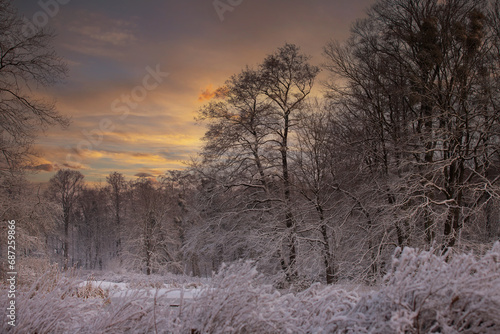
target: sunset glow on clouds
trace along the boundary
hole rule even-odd
[[[324,0],[306,2],[301,0],[247,1],[225,13],[222,22],[211,1],[202,0],[184,1],[80,1],[74,0],[59,7],[59,12],[48,22],[57,35],[54,44],[57,53],[66,60],[70,71],[66,82],[36,93],[57,101],[57,108],[62,114],[72,117],[72,122],[68,129],[52,128],[40,135],[37,145],[39,155],[36,165],[37,174],[30,178],[35,181],[47,181],[59,168],[78,168],[90,182],[104,181],[109,172],[118,171],[130,179],[140,176],[156,177],[171,169],[186,168],[183,163],[196,155],[200,147],[205,128],[194,120],[199,108],[213,97],[215,92],[230,76],[239,72],[247,65],[256,66],[268,54],[273,52],[286,42],[298,44],[304,53],[312,55],[311,63],[319,65],[324,61],[321,55],[323,46],[332,39],[341,40],[347,37],[351,23],[363,13],[373,0],[330,1]],[[13,4],[28,18],[41,9],[37,1],[14,0]],[[155,81],[154,71],[168,74]],[[319,82],[316,87],[318,95],[322,88]]]
[[[206,89],[203,90],[200,94],[198,98],[198,101],[203,102],[211,100],[215,95],[215,90],[213,89],[213,85],[209,84]]]

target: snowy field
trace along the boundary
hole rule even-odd
[[[17,296],[17,321],[15,327],[8,326],[3,316],[0,325],[1,333],[255,333],[500,333],[500,244],[481,257],[469,255],[457,255],[449,259],[409,248],[395,254],[391,269],[379,286],[356,291],[338,286],[327,286],[317,283],[302,292],[279,291],[267,282],[250,262],[242,262],[222,267],[217,275],[203,283],[193,278],[191,284],[185,276],[181,282],[166,283],[138,276],[126,282],[122,279],[112,281],[93,278],[85,281],[67,277],[56,271],[48,272],[30,287],[23,287]],[[6,309],[6,291],[2,291],[0,299],[1,309]]]

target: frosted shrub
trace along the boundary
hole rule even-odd
[[[298,294],[291,293],[283,295],[272,286],[264,283],[263,278],[249,261],[227,266],[223,266],[214,279],[211,287],[204,289],[200,295],[182,311],[177,330],[181,333],[324,333],[330,333],[332,329],[336,328],[336,321],[343,318],[343,314],[352,309],[359,298],[354,292],[347,292],[334,287],[327,287],[317,284]]]
[[[300,293],[282,295],[271,287],[260,282],[261,278],[251,264],[245,263],[222,268],[220,272],[214,279],[214,285],[206,290],[187,307],[179,320],[178,332],[187,333],[191,330],[196,333],[342,333],[500,333],[500,244],[496,244],[490,252],[478,259],[472,255],[462,254],[451,257],[447,263],[445,256],[437,256],[431,252],[412,249],[397,250],[393,258],[392,266],[378,291],[369,292],[360,298],[355,292],[348,292],[333,286],[327,287],[317,284]]]
[[[121,297],[119,301],[112,302],[109,297],[109,291],[89,283],[79,287],[76,280],[62,275],[56,268],[54,268],[43,275],[29,287],[22,286],[16,295],[16,326],[12,327],[7,322],[6,317],[0,317],[0,333],[24,334],[28,333],[49,334],[70,333],[74,334],[109,333],[171,333],[168,328],[173,328],[169,322],[175,318],[177,311],[171,316],[169,307],[159,307],[158,305],[169,305],[160,297],[146,295],[145,290],[132,291]],[[5,310],[9,301],[6,292],[2,289],[0,296],[0,307]]]
[[[343,321],[345,314],[349,312],[356,304],[360,297],[354,292],[348,292],[335,286],[326,286],[316,283],[306,290],[296,295],[294,304],[290,305],[292,309],[292,317],[296,320],[298,329],[299,327],[303,333],[332,333],[337,329],[338,323]]]
[[[350,313],[343,327],[354,333],[500,333],[500,246],[498,242],[486,255],[478,259],[472,255],[461,254],[453,256],[447,263],[445,256],[437,256],[428,251],[419,252],[408,247],[402,251],[398,249],[392,261],[392,268],[386,276],[383,287],[378,292],[364,297]]]
[[[39,277],[49,272],[55,273],[57,270],[57,264],[51,264],[49,260],[46,258],[24,257],[20,257],[18,263],[19,267],[18,278],[19,284],[29,286],[36,282]]]
[[[31,287],[18,290],[16,294],[16,327],[11,327],[6,321],[6,317],[2,316],[0,322],[0,332],[5,333],[63,333],[72,332],[71,328],[83,322],[83,314],[89,310],[95,309],[99,306],[90,301],[83,303],[81,299],[75,296],[76,286],[75,281],[61,276],[57,270],[53,269],[41,276]],[[1,291],[0,300],[0,305],[4,311],[7,307],[7,294]]]
[[[251,262],[243,262],[228,266],[223,265],[218,273],[213,279],[213,284],[209,287],[203,289],[199,296],[183,310],[180,316],[182,332],[191,330],[201,333],[267,333],[284,332],[288,329],[293,330],[292,324],[286,324],[286,320],[290,317],[289,310],[276,304],[281,295],[270,285],[262,284],[262,278]]]
[[[75,333],[110,333],[128,333],[132,334],[147,333],[171,333],[168,329],[172,327],[169,321],[173,318],[170,314],[170,309],[163,307],[158,307],[159,302],[156,298],[152,299],[144,296],[140,289],[122,297],[121,301],[116,303],[112,303],[99,311],[98,315],[91,320],[87,320]]]

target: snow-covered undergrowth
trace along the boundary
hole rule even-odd
[[[384,279],[384,283],[378,292],[362,297],[354,308],[346,314],[347,318],[337,328],[348,328],[357,333],[500,333],[500,243],[496,243],[488,253],[478,259],[471,255],[459,254],[446,261],[444,256],[436,256],[429,252],[418,252],[410,248],[405,248],[402,252],[398,249],[393,257],[391,269]]]
[[[333,286],[315,284],[300,293],[284,293],[267,284],[264,277],[258,273],[252,263],[242,262],[223,267],[208,286],[187,286],[131,287],[125,283],[93,282],[80,282],[49,273],[30,288],[18,292],[16,301],[18,318],[16,327],[10,327],[3,316],[0,321],[0,332],[11,333],[384,333],[500,333],[500,243],[480,258],[470,255],[455,255],[447,261],[444,257],[408,248],[396,251],[391,268],[378,289],[360,294]],[[7,303],[6,291],[1,291],[0,304],[5,311]]]

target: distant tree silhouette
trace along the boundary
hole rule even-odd
[[[78,171],[65,169],[63,170],[59,170],[49,181],[49,187],[47,191],[49,198],[50,198],[61,206],[63,215],[62,219],[64,231],[63,250],[64,264],[64,268],[67,269],[69,262],[69,230],[74,218],[74,208],[81,190],[82,190],[84,176]]]

